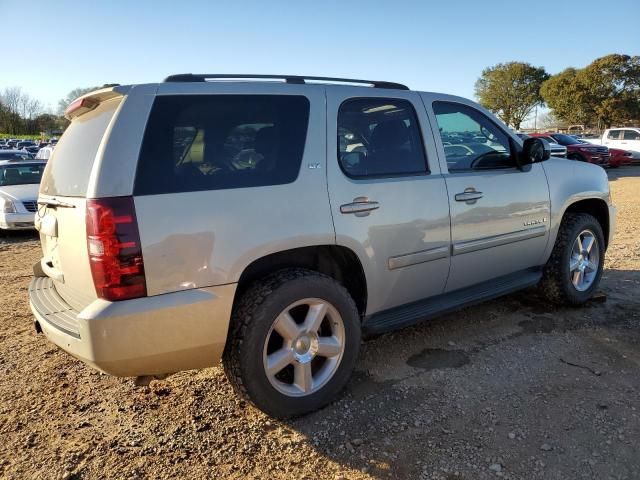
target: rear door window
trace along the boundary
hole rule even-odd
[[[623,139],[626,140],[640,140],[640,133],[636,131],[632,130],[624,130],[623,133]]]
[[[610,130],[607,136],[608,139],[615,140],[619,139],[620,130]]]
[[[386,98],[359,98],[343,101],[338,113],[338,154],[340,165],[345,174],[353,178],[380,177],[390,177],[425,174],[427,170],[426,156],[416,113],[411,103],[407,100]]]
[[[40,191],[49,195],[85,197],[88,186],[89,178],[98,149],[116,110],[122,101],[122,96],[101,103],[93,110],[74,119],[60,139],[49,161],[42,180]]]
[[[309,101],[305,96],[271,95],[179,95],[158,97],[155,101],[143,141],[134,188],[135,195],[144,195],[265,186],[291,183],[297,178],[303,156],[309,116]]]

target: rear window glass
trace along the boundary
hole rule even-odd
[[[121,101],[121,97],[103,102],[95,109],[74,119],[60,139],[49,161],[44,173],[40,190],[43,193],[50,195],[81,197],[85,196],[91,171],[97,151],[108,126]]]
[[[34,158],[27,152],[4,152],[0,151],[0,160],[28,160],[32,158]]]
[[[267,95],[182,95],[178,96],[160,96],[155,101],[144,138],[137,171],[134,191],[135,195],[144,195],[265,186],[291,183],[297,178],[304,150],[309,114],[309,101],[303,96]]]
[[[338,114],[338,158],[342,169],[349,176],[355,178],[416,175],[427,173],[426,158],[416,114],[411,103],[407,100],[387,98],[360,98],[347,100],[341,104]]]
[[[0,186],[22,185],[29,184],[38,184],[40,182],[44,168],[44,164],[14,164],[0,166]]]

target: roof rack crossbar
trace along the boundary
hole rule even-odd
[[[353,84],[363,84],[370,85],[375,88],[410,90],[407,86],[402,84],[384,81],[369,80],[342,78],[309,76],[275,75],[261,74],[179,74],[171,75],[165,78],[163,82],[204,82],[210,79],[215,80],[230,79],[228,80],[253,79],[272,79],[283,80],[287,83],[292,84],[304,84],[308,81],[344,83]]]

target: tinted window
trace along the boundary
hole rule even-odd
[[[409,101],[397,99],[363,98],[348,100],[341,104],[338,114],[338,156],[341,167],[348,176],[358,178],[376,176],[393,176],[423,174],[427,171],[426,158],[415,111]]]
[[[610,130],[607,136],[608,139],[619,139],[620,130]]]
[[[276,185],[293,182],[298,175],[304,150],[309,113],[309,102],[304,96],[249,95],[190,95],[186,96],[160,96],[155,101],[144,137],[135,183],[135,195],[142,195]]]
[[[626,140],[640,140],[640,133],[632,130],[624,130],[623,133],[623,139]]]
[[[27,160],[32,159],[31,155],[27,152],[0,152],[0,160]]]
[[[97,108],[74,119],[63,134],[45,170],[41,186],[41,192],[51,195],[72,196],[85,196],[87,189],[90,175],[98,149],[108,126],[121,100],[119,98],[102,102]]]
[[[453,172],[457,171],[490,169],[515,167],[515,165],[511,152],[509,137],[494,123],[487,117],[476,109],[461,104],[445,102],[434,102],[433,107],[436,117],[448,166],[449,171]]]
[[[12,165],[0,166],[0,186],[32,184],[39,184],[44,170],[44,165],[40,164],[10,164]]]
[[[553,134],[552,136],[555,141],[561,145],[565,145],[564,146],[580,144],[582,142],[577,139],[571,136],[563,134]]]

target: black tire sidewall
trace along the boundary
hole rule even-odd
[[[348,381],[357,360],[361,337],[359,316],[354,304],[344,289],[332,279],[321,275],[311,275],[295,279],[284,283],[275,288],[255,312],[250,326],[244,336],[239,352],[241,376],[248,395],[258,408],[274,416],[283,418],[300,415],[319,408],[333,400]],[[343,320],[345,331],[345,349],[338,369],[326,385],[312,394],[302,397],[291,397],[283,394],[274,388],[264,371],[263,356],[264,343],[277,316],[291,304],[305,298],[317,298],[327,301],[336,308]]]
[[[595,218],[589,215],[582,215],[580,221],[575,223],[567,234],[568,241],[565,245],[561,255],[560,271],[561,277],[561,284],[565,294],[570,302],[577,305],[585,302],[592,296],[594,291],[598,288],[603,271],[605,252],[605,246],[604,235],[601,227]],[[573,284],[571,280],[571,274],[569,268],[571,254],[574,242],[580,233],[585,230],[590,230],[595,236],[599,253],[599,259],[597,275],[592,284],[586,291],[578,291]]]

